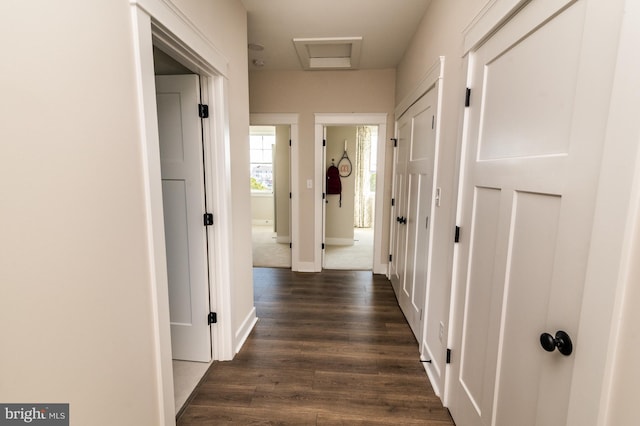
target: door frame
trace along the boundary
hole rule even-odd
[[[230,191],[213,189],[230,188],[228,159],[230,145],[228,133],[229,123],[228,92],[227,88],[228,62],[189,20],[171,3],[160,0],[130,0],[139,120],[139,130],[141,138],[142,168],[144,184],[145,212],[147,227],[147,246],[149,258],[150,299],[155,325],[152,337],[155,348],[154,366],[157,385],[157,398],[160,405],[158,413],[160,424],[175,424],[174,391],[165,246],[160,163],[153,57],[152,50],[155,45],[201,76],[202,102],[210,104],[211,118],[203,124],[205,168],[209,171],[206,178],[206,195],[218,223],[230,223],[231,215]],[[214,266],[210,282],[211,308],[217,311],[219,323],[211,328],[212,352],[213,360],[227,360],[233,357],[233,334],[231,329],[230,292],[231,273],[230,268],[231,239],[228,227],[221,226],[208,235],[209,253],[209,264]]]
[[[299,147],[298,124],[299,114],[295,113],[250,113],[250,125],[290,125],[290,133],[291,144],[290,153],[290,188],[292,196],[291,199],[290,220],[291,232],[291,271],[300,271],[300,266],[299,221],[299,170],[298,157]]]
[[[324,220],[323,213],[324,201],[322,197],[324,185],[324,173],[323,162],[324,149],[323,145],[324,131],[325,126],[334,126],[347,125],[351,126],[368,125],[378,125],[377,156],[377,170],[375,211],[374,232],[373,274],[387,274],[387,262],[381,262],[383,213],[384,173],[386,164],[385,153],[385,142],[387,135],[387,113],[315,113],[315,146],[314,150],[315,162],[314,179],[315,183],[314,200],[314,237],[317,247],[314,247],[314,260],[312,265],[306,265],[310,272],[322,272],[322,254],[321,245],[323,241],[323,228]]]

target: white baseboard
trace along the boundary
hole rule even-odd
[[[297,272],[317,272],[315,268],[315,263],[313,262],[298,262],[297,265],[297,269],[294,270]]]
[[[347,238],[325,238],[325,245],[349,246],[353,246],[354,244],[354,240],[352,237],[351,239]]]
[[[263,225],[261,226],[273,225],[273,220],[271,219],[252,219],[252,225]]]
[[[236,331],[235,336],[235,349],[234,355],[238,353],[242,347],[258,320],[255,307],[254,306],[243,322],[240,328]]]
[[[374,262],[373,271],[374,274],[379,274],[384,275],[388,277],[388,263],[378,263]]]

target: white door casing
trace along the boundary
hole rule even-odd
[[[207,362],[211,360],[211,337],[207,317],[210,310],[209,301],[209,274],[207,260],[207,237],[203,219],[205,211],[203,154],[201,122],[197,112],[200,96],[198,75],[156,76],[156,84],[162,177],[162,183],[169,292],[172,351],[173,359]]]
[[[590,373],[573,369],[575,351],[589,349],[580,347],[579,324],[606,116],[609,84],[598,64],[597,58],[611,48],[598,35],[613,29],[598,22],[588,0],[569,2],[530,2],[469,55],[468,85],[471,89],[471,100],[466,119],[466,162],[462,167],[460,218],[461,230],[453,304],[452,359],[446,403],[458,425],[565,425],[571,393],[580,391],[571,387],[572,375]],[[564,329],[573,339],[574,353],[568,356],[542,350],[539,339],[542,332],[554,333]]]
[[[396,274],[400,278],[397,284],[399,288],[398,301],[418,342],[423,342],[422,338],[425,315],[426,289],[427,291],[432,230],[431,224],[436,144],[436,87],[434,86],[398,120],[399,134],[398,146],[400,162],[405,157],[406,165],[398,165],[398,170],[405,172],[404,180],[405,184],[404,193],[395,194],[403,201],[400,205],[406,216],[397,224],[399,237],[398,258],[400,263],[404,260],[404,273]],[[401,242],[403,238],[407,240],[403,247]],[[398,180],[402,182],[402,177],[398,175]],[[395,265],[395,270],[403,265]]]
[[[324,128],[329,125],[367,125],[378,126],[378,138],[376,148],[372,145],[372,149],[377,149],[377,170],[384,170],[386,161],[385,156],[386,122],[387,118],[387,113],[315,113],[315,141],[314,158],[316,158],[313,180],[307,179],[307,184],[313,186],[314,181],[315,183],[314,191],[314,199],[318,201],[314,202],[314,241],[318,243],[318,247],[314,251],[314,262],[300,262],[300,272],[318,272],[322,270],[322,264],[323,254],[321,248],[324,232],[324,209],[325,201],[323,197],[326,173],[323,160],[324,156],[323,138],[325,140]],[[374,220],[373,274],[387,274],[387,264],[382,255],[382,220]],[[375,211],[374,217],[379,218],[383,217],[382,197],[378,195],[384,192],[384,179],[376,179],[376,186]]]

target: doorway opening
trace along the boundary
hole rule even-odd
[[[290,150],[291,130],[289,125],[251,125],[250,130],[250,159],[252,230],[253,267],[272,267],[291,268],[291,213]]]
[[[291,268],[294,272],[300,270],[298,237],[299,233],[299,205],[298,164],[296,160],[298,155],[298,114],[284,113],[252,113],[250,117],[250,138],[254,139],[249,167],[253,170],[251,175],[254,180],[252,191],[252,230],[254,266]]]
[[[160,402],[159,423],[171,423],[177,413],[174,395],[177,389],[173,379],[172,352],[171,347],[169,293],[164,222],[161,168],[153,48],[158,48],[192,72],[200,76],[200,96],[203,104],[209,104],[210,118],[202,123],[204,167],[210,172],[206,175],[205,196],[216,216],[216,224],[231,223],[231,193],[226,189],[231,188],[229,164],[223,160],[229,156],[230,144],[227,131],[229,124],[228,90],[225,81],[229,72],[228,61],[193,28],[185,25],[184,17],[158,0],[145,0],[144,8],[138,0],[131,0],[131,21],[134,34],[133,38],[136,76],[137,105],[140,116],[139,126],[144,198],[144,214],[147,227],[147,248],[149,256],[150,306],[155,324],[151,336],[155,349],[151,361],[158,386],[157,397]],[[234,354],[234,336],[231,329],[231,276],[232,230],[225,226],[217,226],[216,231],[207,233],[208,263],[217,266],[210,270],[208,299],[212,310],[216,312],[218,322],[210,326],[211,346],[211,357],[216,360],[230,360]]]
[[[386,274],[388,263],[382,254],[382,224],[383,213],[382,198],[384,178],[371,178],[372,172],[380,172],[385,170],[385,146],[387,113],[316,113],[315,118],[315,157],[318,159],[315,164],[316,199],[314,219],[314,240],[321,243],[321,249],[315,252],[313,271],[322,271],[327,245],[324,237],[335,237],[325,232],[325,226],[330,225],[332,219],[326,214],[327,203],[335,203],[335,195],[326,195],[326,180],[327,170],[333,158],[337,166],[345,152],[345,139],[347,139],[346,150],[352,165],[352,176],[345,178],[353,180],[353,203],[355,199],[355,176],[356,170],[353,166],[356,154],[356,148],[357,128],[361,128],[364,134],[361,139],[370,139],[370,145],[368,175],[362,178],[364,187],[368,189],[368,196],[365,191],[361,191],[365,207],[367,197],[371,200],[369,205],[373,224],[371,237],[373,241],[370,270],[375,274]],[[338,135],[336,145],[332,153],[326,154],[326,146],[329,142],[327,129],[354,128],[354,138],[351,144],[353,151],[349,150],[349,139]],[[349,243],[355,245],[354,209],[349,227],[354,234]],[[364,165],[365,161],[359,161],[360,165]],[[371,198],[371,193],[379,195]],[[327,242],[337,242],[331,239]],[[363,241],[365,236],[360,236]],[[371,164],[372,159],[375,166]]]
[[[332,193],[331,188],[327,187],[325,202],[324,244],[323,269],[362,270],[372,270],[374,255],[374,233],[376,186],[377,151],[375,148],[378,137],[378,126],[327,126],[325,130],[326,134],[326,141],[324,161],[328,180],[330,175],[330,168],[337,167],[340,181],[340,193]]]
[[[204,317],[211,311],[209,279],[212,275],[208,243],[208,227],[203,227],[201,220],[203,212],[207,210],[205,189],[206,173],[203,155],[204,147],[203,118],[196,116],[190,106],[201,103],[201,77],[183,65],[155,46],[153,52],[161,168],[163,209],[169,295],[169,308],[175,409],[179,410],[185,403],[212,363],[212,343],[210,325],[199,321],[193,321],[193,317]]]

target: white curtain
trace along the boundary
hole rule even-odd
[[[357,127],[356,150],[354,165],[355,187],[354,227],[361,228],[368,228],[372,226],[373,221],[372,195],[370,190],[371,184],[370,162],[371,140],[371,128],[364,126],[362,127]]]

